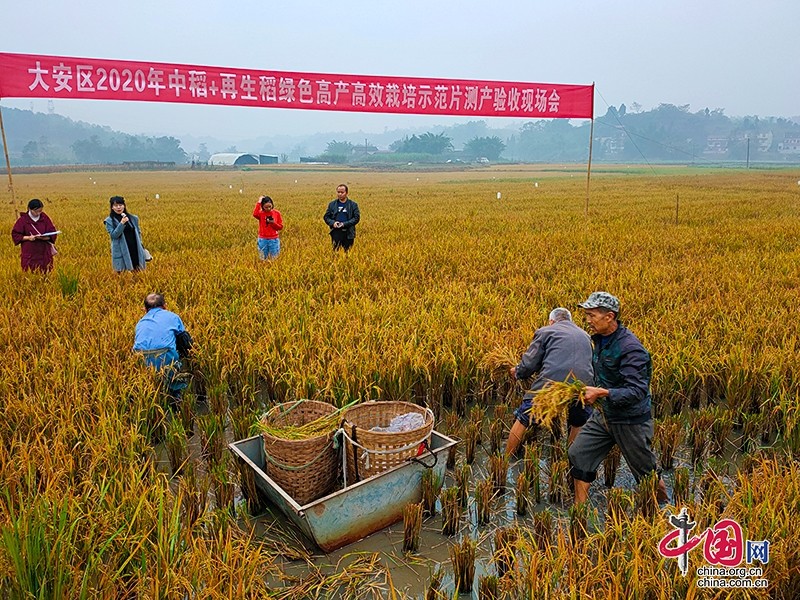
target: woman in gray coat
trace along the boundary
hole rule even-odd
[[[146,264],[145,253],[142,243],[138,217],[127,213],[124,198],[120,196],[112,196],[110,200],[110,215],[103,221],[111,239],[112,268],[117,272],[126,271],[143,270]]]

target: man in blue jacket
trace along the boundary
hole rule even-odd
[[[360,211],[357,203],[348,197],[348,185],[340,184],[337,188],[337,199],[330,201],[323,219],[330,229],[330,234],[334,251],[340,248],[347,252],[353,245],[356,234],[355,227],[360,222]]]
[[[167,310],[163,294],[152,293],[147,295],[144,301],[145,315],[140,319],[135,328],[134,352],[139,352],[143,355],[145,364],[161,372],[169,395],[175,401],[179,400],[187,384],[179,372],[182,365],[179,358],[186,356],[191,346],[191,340],[180,317],[176,314]]]
[[[594,374],[594,386],[586,387],[585,400],[587,404],[601,406],[601,411],[594,411],[568,451],[575,488],[575,504],[587,501],[590,484],[596,477],[596,470],[613,446],[617,444],[637,482],[657,468],[656,456],[652,450],[653,424],[651,409],[650,381],[652,373],[651,357],[636,336],[619,321],[620,304],[618,299],[608,292],[593,292],[586,301],[578,305],[583,308],[592,337],[593,347],[592,363]],[[663,480],[659,477],[657,499],[661,504],[668,499]]]

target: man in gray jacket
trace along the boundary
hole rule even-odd
[[[534,380],[529,391],[524,394],[522,405],[514,412],[516,420],[511,429],[505,450],[506,456],[512,455],[517,449],[530,422],[529,414],[534,393],[551,381],[563,382],[569,378],[588,384],[593,383],[592,356],[592,347],[589,335],[574,323],[569,310],[559,307],[550,312],[548,325],[536,330],[532,342],[516,367],[511,367],[511,376],[517,379],[524,379],[535,376]],[[591,412],[591,408],[584,408],[579,401],[570,406],[567,420],[570,427],[569,444],[573,441],[579,430],[586,422]]]

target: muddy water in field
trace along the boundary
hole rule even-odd
[[[313,557],[313,563],[326,574],[335,572],[354,560],[360,555],[378,553],[382,562],[390,571],[393,584],[403,598],[423,598],[434,570],[440,565],[444,574],[440,588],[450,597],[454,588],[454,578],[449,552],[450,547],[464,536],[468,536],[478,542],[476,556],[472,597],[477,598],[478,579],[483,575],[496,573],[492,559],[494,533],[497,529],[516,523],[525,529],[532,526],[531,513],[547,509],[555,512],[560,521],[566,522],[566,508],[547,503],[548,484],[546,470],[551,442],[549,436],[541,433],[536,443],[541,447],[541,486],[543,502],[530,507],[528,515],[521,517],[516,514],[514,484],[525,463],[521,460],[512,458],[507,474],[507,487],[504,493],[494,498],[490,523],[478,527],[474,491],[475,483],[488,477],[488,451],[486,440],[476,448],[468,507],[462,514],[458,533],[454,536],[442,536],[441,506],[437,503],[437,515],[423,519],[419,551],[411,555],[403,554],[403,520],[359,541],[327,554],[323,553],[302,535],[297,528],[274,507],[268,506],[267,511],[256,519],[256,536],[268,537],[274,534],[276,527],[292,539],[303,545]],[[606,487],[602,466],[597,479],[591,486],[590,499],[601,518],[605,508]],[[636,483],[622,458],[614,486],[633,491]],[[282,566],[287,574],[303,578],[310,569],[303,561],[287,561]],[[683,446],[676,454],[675,466],[690,466],[689,449]],[[158,469],[166,472],[171,471],[166,451],[161,445],[158,450]],[[193,458],[201,465],[199,437],[195,435],[190,440],[189,449]],[[671,494],[674,470],[662,474]],[[455,485],[453,473],[447,470],[444,485],[448,487]],[[462,442],[457,449],[457,463],[464,461]],[[237,489],[237,503],[245,502]],[[234,441],[229,433],[226,441]],[[462,598],[469,598],[471,594],[462,594]]]
[[[494,533],[498,528],[516,523],[525,528],[532,527],[531,512],[549,509],[563,522],[567,521],[566,508],[546,503],[547,496],[546,461],[541,460],[543,502],[531,508],[527,517],[516,516],[514,484],[523,466],[523,460],[513,460],[508,470],[508,486],[504,494],[495,499],[490,522],[485,525],[477,526],[475,499],[473,495],[475,482],[488,476],[488,451],[480,446],[476,450],[476,459],[473,465],[473,477],[470,483],[470,496],[468,509],[463,514],[458,535],[450,537],[442,535],[441,507],[437,503],[437,515],[424,519],[419,551],[410,557],[403,554],[403,525],[401,521],[360,541],[328,554],[321,553],[317,548],[314,558],[315,564],[332,572],[340,561],[347,562],[354,553],[380,553],[383,562],[390,570],[393,584],[404,598],[423,598],[433,571],[440,564],[444,573],[441,588],[450,598],[454,587],[453,573],[449,552],[450,547],[466,535],[478,541],[472,594],[462,594],[461,598],[477,598],[478,577],[496,572],[492,558]],[[604,473],[601,466],[597,479],[591,486],[590,499],[601,520],[605,509],[607,488],[604,483]],[[622,458],[613,487],[634,491],[635,481]],[[689,467],[689,448],[680,448],[675,457],[675,467]],[[674,470],[662,474],[671,495],[673,487]],[[445,478],[445,486],[455,485],[452,472],[448,471]],[[285,528],[294,529],[293,525],[279,516]],[[547,456],[549,452],[546,442],[542,447],[542,454]],[[458,460],[463,460],[463,448],[459,447]],[[304,570],[304,565],[294,565],[295,569]],[[289,564],[286,571],[291,572],[293,567]],[[262,517],[271,521],[276,517]]]
[[[440,565],[444,574],[440,588],[450,597],[454,588],[454,578],[449,551],[450,547],[465,535],[477,541],[475,569],[472,597],[477,598],[478,577],[497,572],[491,559],[495,530],[518,522],[523,527],[531,527],[532,521],[531,512],[549,508],[565,516],[565,509],[544,503],[531,507],[528,515],[522,518],[516,515],[514,484],[524,464],[522,460],[512,460],[507,473],[507,489],[493,501],[490,523],[478,526],[474,489],[475,482],[488,477],[488,452],[486,446],[477,446],[475,455],[468,508],[463,512],[458,533],[453,536],[442,536],[441,504],[437,503],[437,515],[423,519],[419,551],[412,555],[403,555],[403,525],[402,521],[336,551],[326,554],[310,545],[306,546],[314,553],[314,564],[331,573],[338,564],[352,560],[354,554],[378,552],[390,571],[393,584],[404,598],[423,598],[433,571]],[[280,516],[262,516],[266,524],[273,524],[276,519],[288,530],[296,530],[292,524]],[[285,567],[290,574],[296,568],[298,575],[302,575],[306,567],[300,564]],[[452,472],[446,471],[444,486],[455,485]],[[546,499],[547,487],[542,460],[542,492]],[[458,447],[458,462],[463,461],[463,447]],[[599,486],[594,495],[603,493]],[[549,454],[544,446],[541,453]],[[462,594],[465,599],[470,594]]]
[[[530,517],[517,517],[514,497],[513,484],[522,466],[522,460],[512,464],[508,470],[509,488],[494,500],[491,518],[489,524],[478,526],[474,492],[474,482],[487,477],[488,453],[479,446],[476,451],[468,508],[462,514],[459,532],[453,536],[442,536],[441,504],[437,502],[436,516],[424,518],[420,538],[419,551],[411,555],[404,555],[403,550],[404,537],[402,520],[359,541],[327,554],[309,546],[314,553],[314,563],[322,568],[333,570],[340,561],[347,562],[356,553],[380,553],[383,562],[390,570],[393,584],[403,598],[423,598],[433,572],[440,564],[444,573],[441,588],[451,597],[454,584],[449,549],[452,545],[466,535],[477,541],[473,597],[477,598],[477,583],[480,576],[495,572],[491,563],[492,541],[496,528],[514,523],[517,518],[522,525],[531,523]],[[445,474],[445,487],[455,485],[451,471]],[[294,529],[293,525],[286,520],[279,518],[285,528]],[[459,448],[459,460],[464,458]],[[463,594],[462,598],[470,598],[469,594]],[[295,565],[301,571],[306,567]],[[532,510],[542,510],[542,505]],[[292,566],[288,566],[287,571],[292,572]]]

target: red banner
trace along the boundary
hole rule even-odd
[[[593,85],[579,85],[403,77],[369,76],[258,70],[116,60],[0,53],[0,98],[48,98],[118,100],[361,112],[494,117],[551,118],[593,118]]]

